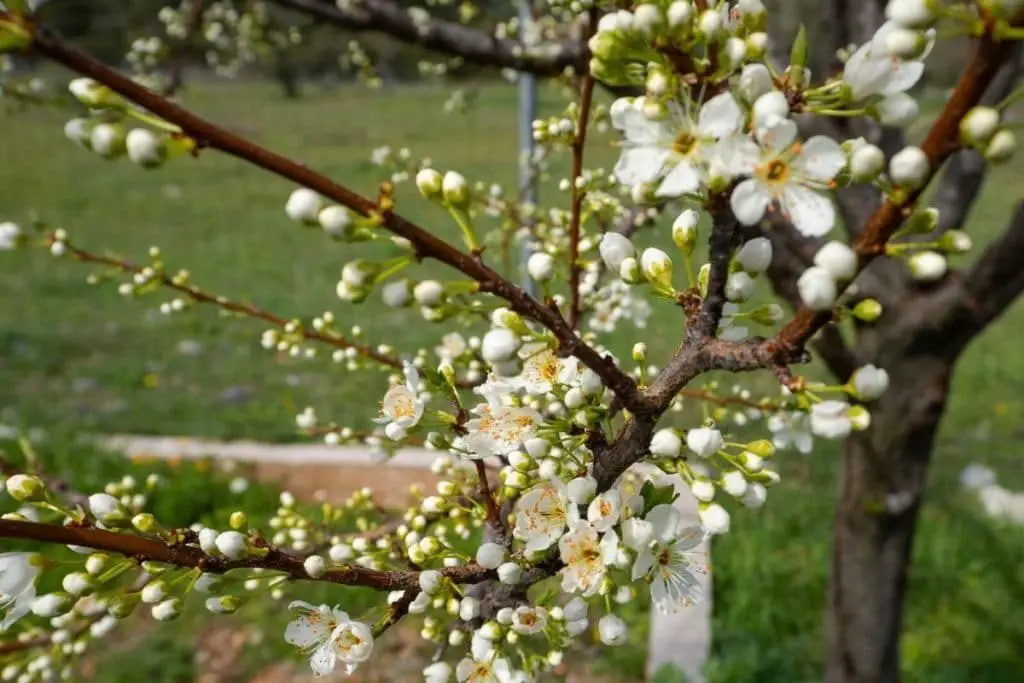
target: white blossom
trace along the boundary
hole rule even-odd
[[[632,577],[634,581],[644,577],[650,585],[652,603],[661,611],[666,614],[697,603],[703,600],[703,590],[695,572],[705,571],[693,558],[696,549],[704,541],[705,533],[698,525],[680,529],[681,513],[669,503],[653,507],[643,520],[651,525],[651,532],[654,546],[640,549],[632,569]]]
[[[549,547],[560,539],[567,526],[574,525],[578,518],[578,512],[575,505],[570,504],[565,484],[559,480],[552,480],[540,484],[523,495],[516,501],[513,534],[516,538],[525,542],[527,551],[540,551]]]
[[[595,497],[590,503],[587,510],[587,520],[599,532],[607,532],[618,523],[621,510],[621,495],[618,490],[612,489]]]
[[[849,415],[850,404],[841,401],[827,400],[812,406],[810,416],[810,425],[813,433],[824,438],[835,439],[842,439],[848,436],[853,428]]]
[[[597,592],[606,574],[606,564],[597,530],[587,522],[580,521],[558,541],[560,556],[565,566],[561,571],[562,577],[562,590],[569,593],[577,592],[587,597]]]
[[[628,629],[624,621],[620,618],[614,615],[608,614],[601,618],[598,623],[598,630],[600,639],[603,644],[611,646],[617,646],[625,643],[628,635]]]
[[[845,154],[837,142],[825,136],[815,136],[801,144],[796,141],[796,124],[788,119],[775,118],[756,130],[756,142],[747,138],[733,138],[720,146],[723,164],[733,176],[749,176],[737,185],[730,196],[731,207],[737,219],[744,225],[756,225],[773,202],[778,201],[783,213],[803,235],[823,236],[832,230],[835,220],[835,209],[830,198],[824,194],[833,178],[846,164]]]
[[[419,395],[420,389],[420,381],[418,372],[412,364],[406,363],[403,367],[405,378],[405,384],[397,384],[389,388],[385,394],[380,406],[380,416],[374,420],[377,424],[395,425],[403,430],[416,426],[422,417],[424,412],[426,403]]]
[[[23,552],[0,553],[0,607],[3,611],[3,618],[0,622],[0,632],[5,632],[17,621],[31,610],[36,598],[35,582],[38,577],[40,569],[34,554]]]

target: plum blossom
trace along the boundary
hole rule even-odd
[[[813,446],[813,438],[811,433],[810,418],[806,413],[798,411],[776,413],[769,416],[766,423],[769,431],[773,433],[773,445],[780,450],[792,446],[799,452],[805,454],[810,453]]]
[[[565,565],[562,571],[562,590],[569,593],[578,592],[585,596],[595,595],[606,574],[606,563],[598,531],[590,523],[580,521],[559,540],[560,556]]]
[[[298,616],[286,628],[285,641],[296,646],[310,657],[310,665],[317,677],[332,673],[339,661],[345,664],[348,673],[352,673],[358,664],[368,659],[373,647],[373,638],[368,625],[350,620],[347,614],[341,610],[324,605],[317,607],[305,602],[295,601],[288,607],[298,612]]]
[[[20,552],[0,553],[0,609],[4,610],[3,618],[0,622],[0,632],[4,632],[31,610],[36,597],[35,583],[40,570],[34,560],[35,556],[31,553]]]
[[[924,52],[915,60],[902,60],[891,57],[886,48],[886,42],[890,34],[899,27],[893,21],[886,21],[876,32],[871,41],[859,47],[846,63],[843,74],[843,79],[850,89],[850,94],[855,102],[860,102],[879,95],[882,101],[893,100],[890,105],[906,97],[905,93],[919,81],[924,71],[923,60],[927,57],[935,43],[936,33],[933,28],[925,32],[927,42]]]
[[[551,392],[553,387],[559,380],[561,362],[557,355],[545,344],[530,344],[519,350],[520,357],[524,359],[522,371],[511,383],[518,388],[523,389],[526,393],[534,395],[541,395]]]
[[[654,542],[653,547],[641,549],[632,568],[633,581],[642,578],[650,585],[652,600],[660,611],[667,613],[698,603],[703,599],[703,590],[695,573],[702,573],[707,570],[692,556],[700,554],[696,550],[707,536],[701,526],[692,526],[680,529],[681,515],[672,505],[665,504],[654,507],[643,520],[651,525]]]
[[[493,657],[492,653],[478,658],[463,658],[456,667],[456,677],[459,683],[512,683],[513,679],[511,668],[507,660]]]
[[[612,124],[625,134],[624,150],[615,167],[614,174],[619,181],[630,186],[661,180],[654,194],[660,197],[676,197],[697,192],[702,185],[706,166],[711,158],[710,152],[717,140],[733,135],[740,130],[743,120],[743,111],[730,93],[726,92],[712,98],[703,105],[695,116],[688,100],[684,99],[682,104],[675,102],[669,104],[669,117],[665,120],[651,120],[643,110],[643,100],[613,106]]]
[[[810,416],[810,423],[813,433],[824,438],[835,439],[843,439],[849,435],[853,427],[849,413],[850,405],[844,401],[827,400],[812,406]]]
[[[451,332],[443,336],[441,340],[441,344],[435,347],[435,352],[440,359],[453,360],[463,355],[468,348],[466,341],[462,335],[457,332]]]
[[[381,417],[374,419],[378,424],[395,425],[403,431],[416,425],[420,420],[423,414],[426,402],[419,397],[420,381],[417,370],[409,362],[404,365],[405,383],[392,386],[386,393],[381,403]]]
[[[731,207],[738,221],[745,225],[755,225],[761,220],[771,204],[777,201],[785,215],[803,235],[822,236],[831,231],[835,221],[835,209],[831,201],[823,192],[846,163],[845,154],[839,144],[825,136],[815,136],[802,143],[798,141],[796,124],[790,119],[775,118],[756,130],[756,142],[748,138],[732,138],[721,145],[722,164],[733,176],[749,176],[736,186],[730,197]]]
[[[461,439],[461,444],[471,459],[477,459],[493,455],[505,455],[519,448],[521,444],[532,436],[543,420],[542,415],[532,408],[506,406],[500,398],[510,387],[503,383],[490,382],[473,390],[485,396],[487,401],[476,406],[472,411],[476,416],[466,423],[467,435]]]
[[[523,495],[516,503],[515,525],[513,529],[513,535],[526,543],[526,551],[537,551],[546,549],[561,538],[566,528],[575,524],[579,516],[577,506],[569,504],[567,488],[561,480],[552,480],[540,484]]]

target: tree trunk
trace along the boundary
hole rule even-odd
[[[890,388],[880,400],[871,405],[872,423],[868,430],[850,436],[842,453],[842,477],[835,525],[831,583],[828,595],[826,683],[895,683],[900,680],[899,647],[905,590],[915,528],[935,436],[947,401],[950,377],[955,356],[946,349],[930,348],[920,335],[916,344],[891,338],[883,342],[884,330],[862,331],[858,345],[875,347],[861,355],[890,372]]]

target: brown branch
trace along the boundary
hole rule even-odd
[[[480,496],[484,503],[487,513],[487,522],[494,532],[503,538],[507,537],[506,526],[497,505],[489,484],[486,466],[482,460],[478,459],[474,461],[479,482]]]
[[[254,305],[233,301],[221,296],[212,295],[194,286],[176,282],[165,274],[161,273],[154,277],[161,285],[184,294],[196,303],[213,305],[230,312],[261,320],[282,329],[289,325],[289,321]],[[305,339],[319,341],[341,349],[355,349],[359,354],[384,365],[395,368],[402,368],[402,362],[394,357],[380,352],[369,346],[353,342],[339,335],[321,332],[303,327],[297,331]],[[111,257],[96,255],[63,241],[67,254],[80,261],[110,266],[129,273],[139,273],[143,271],[142,267],[127,261]]]
[[[463,252],[424,229],[346,187],[303,165],[234,134],[157,95],[69,44],[54,31],[44,26],[35,26],[34,45],[36,51],[73,70],[105,85],[115,92],[180,128],[183,133],[196,141],[197,149],[212,148],[243,160],[314,191],[363,215],[378,220],[382,226],[411,243],[420,258],[433,258],[454,268],[479,283],[480,291],[491,293],[506,300],[512,309],[549,329],[558,340],[561,355],[574,356],[600,376],[606,384],[631,411],[650,411],[652,407],[641,394],[635,382],[611,360],[583,341],[557,311],[532,298],[520,287],[507,280],[476,257]]]
[[[570,288],[571,296],[569,324],[575,330],[580,325],[581,308],[580,285],[581,265],[579,261],[579,248],[583,203],[587,193],[578,185],[583,173],[583,162],[595,82],[588,68],[582,80],[580,96],[580,108],[577,129],[571,145],[572,157],[572,199],[569,232]],[[598,18],[598,9],[591,9],[589,16],[589,26],[587,37],[591,36],[596,29]]]
[[[711,201],[719,206],[709,206],[709,210],[715,219],[709,239],[709,250],[710,268],[707,292],[694,327],[690,331],[690,337],[694,340],[713,337],[718,329],[726,299],[725,290],[729,275],[729,265],[739,232],[737,222],[730,208],[722,200],[727,196],[724,194]]]
[[[962,290],[956,301],[953,313],[958,319],[968,324],[961,326],[971,331],[971,337],[1001,315],[1024,289],[1024,270],[1021,266],[1021,256],[1024,252],[1024,202],[1020,202],[1017,207],[1008,227],[984,252],[969,271],[962,278]]]
[[[153,561],[185,568],[198,568],[207,573],[222,574],[236,569],[251,568],[280,572],[295,580],[312,580],[305,571],[302,559],[271,547],[258,550],[254,556],[239,561],[207,555],[199,548],[181,543],[169,543],[154,537],[114,532],[90,528],[0,519],[0,538],[17,539],[64,545],[75,545],[119,554],[141,561]],[[330,569],[316,581],[367,587],[384,591],[418,589],[419,571],[389,571],[369,569],[358,565],[345,565]],[[455,583],[476,583],[493,578],[494,573],[475,564],[440,569],[441,574]]]
[[[996,42],[988,32],[978,42],[975,52],[961,78],[921,147],[928,159],[932,177],[958,147],[960,121],[981,99],[984,93],[1014,48],[1013,42]],[[884,252],[884,246],[903,221],[921,195],[922,189],[911,192],[902,206],[888,200],[876,211],[852,246],[858,257],[861,270]],[[816,312],[802,306],[790,321],[776,336],[779,362],[785,362],[793,354],[800,352],[815,332],[832,319],[832,312]]]
[[[581,73],[587,71],[588,52],[585,45],[571,40],[550,44],[532,52],[517,41],[499,39],[480,30],[433,18],[419,26],[406,8],[388,0],[361,0],[354,11],[342,10],[331,0],[271,0],[277,5],[301,12],[343,29],[356,32],[367,31],[382,33],[405,43],[416,45],[441,54],[459,58],[474,64],[531,73],[538,76],[559,77],[570,67]]]

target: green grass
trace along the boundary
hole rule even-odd
[[[221,321],[211,310],[167,318],[154,313],[156,299],[124,300],[111,285],[87,287],[84,266],[37,252],[0,253],[0,421],[66,432],[124,431],[270,439],[294,439],[292,417],[303,405],[314,404],[325,418],[360,426],[370,417],[385,381],[374,373],[351,374],[324,361],[291,361],[259,349],[260,325]],[[197,283],[213,292],[250,300],[280,315],[310,317],[330,309],[346,324],[359,323],[371,342],[400,340],[403,350],[433,345],[443,330],[370,302],[353,309],[332,293],[344,261],[367,252],[328,241],[287,222],[282,209],[291,186],[215,153],[177,161],[158,171],[143,173],[124,162],[105,163],[64,141],[59,130],[67,116],[51,110],[3,118],[5,163],[0,168],[0,220],[27,220],[30,209],[92,251],[110,249],[139,260],[151,244],[160,244],[171,267],[188,267]],[[976,460],[993,466],[1009,486],[1024,487],[1019,426],[1024,418],[1024,361],[1017,336],[1024,329],[1024,307],[1015,306],[970,348],[958,365],[949,408],[938,445],[911,576],[904,654],[908,682],[1016,682],[1024,638],[1017,615],[1024,604],[1021,533],[980,517],[975,503],[956,491],[956,477],[963,465]],[[762,512],[737,512],[731,534],[715,543],[714,651],[708,674],[715,682],[820,680],[825,596],[837,461],[836,448],[824,444],[810,456],[780,456],[783,482]],[[430,156],[436,166],[511,187],[515,177],[515,90],[507,87],[484,87],[471,114],[448,118],[439,113],[446,94],[436,89],[314,92],[300,102],[284,101],[271,85],[198,86],[187,95],[190,107],[370,194],[382,177],[367,159],[376,145],[408,146],[415,156]],[[969,230],[982,245],[1001,229],[1022,189],[1018,165],[996,172],[973,214]],[[611,345],[621,352],[640,337],[649,342],[651,359],[664,357],[678,337],[678,315],[657,303],[649,332],[621,331]],[[399,211],[442,234],[452,234],[448,218],[405,189],[399,195]],[[634,673],[644,654],[638,646],[603,656],[606,669]],[[184,518],[217,513],[206,494],[178,500]],[[75,450],[50,466],[94,477]],[[127,653],[122,664],[109,667],[107,683],[123,680],[134,659]],[[198,341],[202,351],[193,357],[177,350],[182,338]],[[596,136],[595,155],[610,162],[607,139]],[[176,648],[158,642],[147,650],[173,654]],[[442,274],[436,265],[424,264],[415,273]]]

